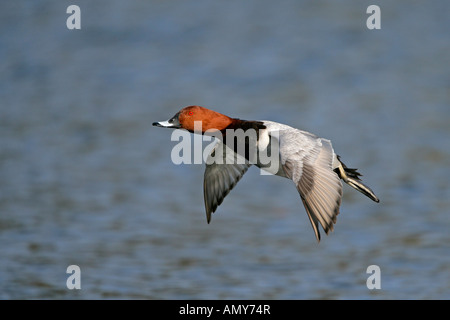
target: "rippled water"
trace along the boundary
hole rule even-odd
[[[379,1],[382,29],[370,31],[366,27],[368,1],[285,1],[281,3],[270,1],[76,1],[81,9],[81,30],[66,29],[68,1],[18,1],[0,3],[0,269],[0,299],[100,299],[104,298],[187,299],[450,299],[449,245],[450,209],[450,31],[448,24],[449,1]],[[170,131],[150,126],[153,121],[167,120],[183,106],[193,104],[203,105],[229,115],[246,119],[272,119],[330,138],[336,151],[349,167],[358,167],[382,201],[377,205],[347,186],[335,231],[318,244],[296,190],[288,180],[262,175],[251,168],[215,213],[210,226],[206,223],[202,196],[203,165],[174,165],[170,160],[171,148]],[[67,266],[74,264],[81,268],[81,290],[67,290]],[[379,265],[381,272],[381,290],[369,290],[366,285],[368,265]]]

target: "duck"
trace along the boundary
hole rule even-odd
[[[319,224],[327,235],[334,229],[339,212],[343,194],[343,186],[341,180],[378,204],[380,200],[373,191],[361,181],[361,175],[356,169],[348,168],[341,160],[340,156],[335,153],[330,140],[318,136],[309,132],[294,128],[288,125],[266,120],[245,120],[230,117],[207,108],[196,105],[192,105],[183,108],[167,121],[154,122],[152,126],[175,129],[183,129],[195,134],[208,135],[213,136],[217,143],[211,151],[205,164],[203,187],[206,216],[209,225],[212,215],[225,198],[251,166],[256,166],[267,173],[289,179],[293,182],[299,194],[314,232],[318,243],[321,239]],[[271,159],[271,163],[264,162],[262,157],[263,152]],[[244,136],[232,135],[236,132],[244,133]],[[239,149],[240,144],[245,146]]]

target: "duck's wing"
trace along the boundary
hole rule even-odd
[[[335,155],[330,141],[325,139],[319,138],[309,133],[300,131],[285,134],[280,133],[280,151],[283,170],[288,178],[292,179],[295,183],[315,233],[317,240],[320,241],[319,223],[327,234],[332,229],[338,215],[342,196],[342,184],[339,177],[333,170],[332,166]]]
[[[212,150],[208,157],[204,174],[204,198],[207,221],[209,223],[211,219],[211,215],[222,202],[225,197],[233,188],[245,173],[251,165],[245,158],[240,156],[220,141],[219,141]]]

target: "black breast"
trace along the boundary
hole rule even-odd
[[[237,119],[233,119],[233,122],[224,130],[222,130],[223,140],[224,143],[246,159],[251,162],[256,162],[257,152],[257,144],[259,137],[260,130],[267,128],[261,121],[250,121]]]

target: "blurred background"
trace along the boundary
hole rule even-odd
[[[267,0],[227,1],[45,1],[1,1],[0,7],[0,299],[450,299],[450,232],[450,37],[448,1],[271,1]],[[210,225],[206,223],[202,189],[204,165],[174,165],[171,161],[171,131],[150,126],[153,121],[167,120],[182,107],[196,103],[237,118],[279,121],[332,140],[335,150],[349,167],[358,168],[381,201],[378,205],[347,186],[335,230],[318,244],[296,189],[289,180],[261,175],[252,167],[217,210]],[[373,3],[381,7],[381,30],[366,29],[367,7]],[[73,3],[81,7],[81,30],[68,30],[66,8]],[[74,264],[81,268],[81,290],[66,289],[67,267]],[[366,285],[368,265],[379,265],[381,272],[381,290],[369,290]]]

